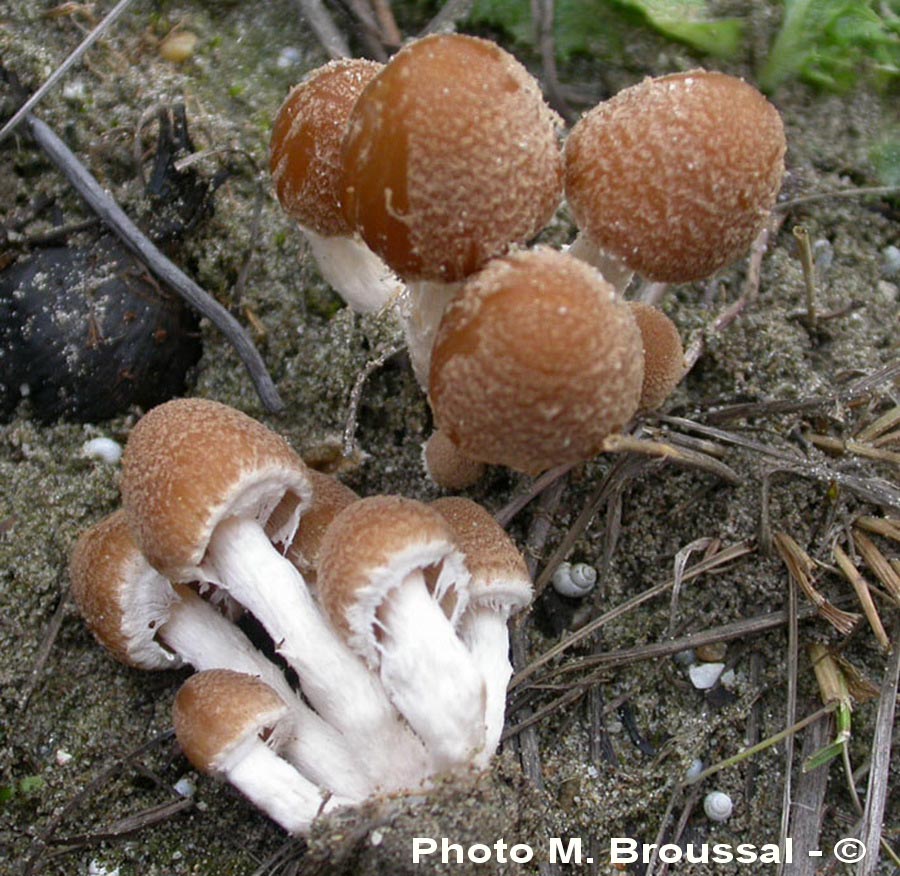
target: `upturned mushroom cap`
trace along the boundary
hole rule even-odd
[[[527,607],[532,597],[532,586],[525,560],[506,532],[486,509],[477,503],[462,497],[442,497],[432,502],[431,507],[435,509],[447,520],[466,559],[466,566],[471,576],[469,584],[469,607],[479,605],[501,610],[506,609],[511,615]]]
[[[166,621],[172,605],[178,598],[169,583],[152,568],[140,552],[131,534],[124,512],[119,509],[83,532],[72,550],[69,571],[72,593],[79,611],[96,639],[120,662],[141,669],[167,669],[179,667],[182,661],[178,656],[160,645],[155,639],[156,629]]]
[[[416,572],[426,573],[435,601],[446,604],[455,600],[451,622],[455,621],[466,605],[468,574],[448,523],[437,511],[418,501],[397,496],[375,496],[359,500],[339,513],[326,532],[321,545],[318,575],[318,590],[321,602],[333,625],[344,636],[351,648],[375,666],[379,662],[376,641],[376,615],[378,608],[390,592],[401,585],[407,576]]]
[[[515,58],[490,41],[458,34],[429,36],[404,47],[366,87],[352,111],[343,150],[344,172],[341,197],[345,217],[376,253],[405,280],[457,281],[476,270],[490,257],[504,251],[512,242],[525,242],[550,220],[561,198],[562,165],[557,133],[559,120],[543,101],[538,84]]]
[[[658,308],[642,302],[630,301],[628,303],[641,334],[644,352],[644,374],[640,404],[642,410],[653,410],[659,407],[671,394],[684,374],[684,351],[680,336],[674,323]]]
[[[353,233],[342,215],[338,199],[338,185],[341,173],[341,148],[351,110],[362,90],[384,65],[363,59],[337,59],[315,70],[290,92],[276,115],[270,143],[270,169],[280,204],[290,216],[317,233],[325,236],[346,235]]]
[[[496,259],[467,281],[442,318],[433,353],[430,377],[430,400],[437,426],[469,457],[534,474],[556,465],[586,460],[598,452],[605,436],[622,428],[637,410],[643,373],[641,337],[628,308],[593,268],[566,254],[542,247]]]
[[[204,580],[200,567],[210,538],[218,523],[230,516],[245,517],[264,524],[286,492],[293,492],[300,500],[294,514],[273,537],[280,542],[291,538],[301,513],[311,499],[311,489],[305,465],[285,440],[262,424],[234,408],[206,399],[176,399],[152,409],[138,422],[130,436],[123,456],[121,487],[123,505],[136,543],[151,564],[169,579],[179,581]]]
[[[785,136],[780,115],[761,93],[742,80],[721,73],[695,70],[642,81],[593,108],[576,125],[565,143],[566,194],[575,222],[593,243],[623,260],[631,269],[654,281],[686,282],[704,278],[742,256],[761,229],[775,201],[784,173]]]

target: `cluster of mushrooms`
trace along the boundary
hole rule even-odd
[[[306,835],[318,814],[386,795],[424,792],[439,775],[485,767],[500,742],[509,676],[507,619],[530,602],[531,585],[525,562],[504,531],[481,506],[465,498],[447,497],[428,504],[396,496],[360,497],[337,480],[307,468],[283,438],[241,411],[207,399],[178,399],[152,409],[135,426],[122,457],[122,507],[83,533],[71,554],[70,575],[75,602],[96,638],[121,662],[143,669],[168,669],[190,664],[196,671],[179,690],[174,703],[174,729],[186,756],[199,770],[225,778],[290,833]],[[252,642],[235,619],[250,613],[266,631],[274,655]]]
[[[591,458],[640,411],[660,405],[683,375],[683,354],[678,331],[658,309],[622,298],[634,271],[649,281],[689,282],[709,275],[743,255],[763,226],[782,182],[785,145],[781,119],[764,97],[740,79],[701,70],[646,80],[587,112],[562,143],[561,120],[545,105],[538,84],[517,60],[490,41],[461,35],[435,35],[408,44],[386,65],[363,60],[336,60],[313,72],[291,92],[277,115],[271,143],[271,169],[279,201],[301,227],[324,278],[359,312],[396,308],[402,319],[413,368],[429,398],[437,428],[426,448],[426,464],[435,481],[458,490],[477,478],[484,464],[501,464],[530,474]],[[509,676],[507,620],[532,598],[523,557],[488,513],[470,500],[449,497],[428,505],[399,497],[360,498],[337,481],[307,468],[282,438],[243,413],[209,400],[181,399],[154,408],[135,425],[123,457],[122,508],[84,533],[74,548],[70,570],[75,599],[94,634],[119,660],[144,669],[195,667],[174,701],[175,732],[188,758],[202,771],[223,776],[289,832],[306,835],[318,814],[383,795],[424,792],[440,774],[485,767],[500,742]],[[566,252],[527,244],[551,221],[564,196],[580,233]],[[247,612],[267,631],[270,655],[259,649],[235,621]]]
[[[365,60],[336,60],[314,71],[287,96],[274,123],[270,165],[279,201],[305,234],[323,276],[355,311],[371,312],[394,306],[401,315],[414,373],[428,396],[437,429],[426,448],[426,468],[447,489],[461,489],[476,478],[486,462],[532,474],[592,457],[641,410],[659,406],[683,376],[683,352],[677,330],[659,309],[625,301],[622,293],[635,273],[650,282],[683,283],[706,278],[743,255],[766,223],[784,176],[785,137],[779,113],[754,87],[733,76],[700,70],[647,79],[586,112],[563,141],[561,119],[544,103],[539,85],[515,58],[490,41],[463,35],[433,35],[406,45],[385,65]],[[580,234],[564,252],[526,244],[548,225],[564,197]]]

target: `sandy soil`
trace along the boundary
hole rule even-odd
[[[286,872],[291,860],[305,873],[495,872],[496,866],[411,864],[411,837],[447,837],[459,843],[523,843],[535,847],[535,862],[503,872],[536,873],[553,837],[580,837],[597,861],[571,872],[613,872],[605,861],[609,836],[654,842],[669,804],[687,819],[686,838],[759,844],[777,841],[785,776],[785,751],[780,745],[703,783],[732,795],[734,816],[714,825],[678,786],[694,758],[709,765],[786,726],[787,638],[783,627],[728,642],[724,660],[735,670],[732,688],[705,695],[691,686],[680,663],[667,656],[608,668],[585,693],[536,724],[544,788],[533,788],[510,748],[491,773],[448,785],[424,802],[404,801],[321,826],[308,855],[229,789],[197,776],[193,804],[183,804],[170,785],[191,771],[168,734],[171,700],[184,673],[143,674],[114,663],[93,641],[67,596],[66,558],[77,533],[117,505],[117,468],[82,456],[85,440],[104,435],[124,443],[138,411],[102,423],[38,425],[24,403],[0,435],[0,873],[157,874]],[[857,197],[816,201],[791,210],[763,261],[758,300],[721,333],[708,333],[700,359],[664,411],[711,425],[710,412],[737,402],[761,405],[740,418],[715,420],[719,429],[806,457],[819,477],[799,477],[770,456],[715,441],[740,482],[727,485],[709,472],[652,462],[622,484],[619,535],[597,591],[577,606],[544,598],[524,630],[531,659],[549,649],[569,629],[671,578],[676,555],[700,538],[753,547],[743,558],[683,586],[672,622],[668,591],[602,628],[602,637],[571,648],[561,661],[658,642],[786,608],[789,586],[784,564],[757,544],[763,506],[771,529],[788,532],[816,558],[830,563],[832,542],[858,514],[884,512],[828,472],[896,483],[897,463],[825,455],[804,437],[810,431],[845,440],[897,402],[897,385],[886,380],[847,404],[841,390],[897,361],[898,275],[885,266],[884,250],[898,241],[898,200]],[[366,362],[397,339],[392,319],[351,317],[303,259],[303,243],[270,196],[264,168],[270,120],[290,84],[325,59],[291,4],[164,3],[161,11],[139,4],[45,102],[39,111],[133,214],[145,209],[130,159],[133,134],[143,113],[159,101],[184,99],[205,175],[229,163],[234,171],[217,194],[215,215],[187,238],[179,258],[196,280],[257,329],[256,338],[288,407],[282,415],[266,416],[237,357],[207,324],[193,393],[232,403],[281,431],[313,465],[337,472],[359,492],[436,497],[420,470],[420,445],[430,430],[430,415],[403,356],[393,357],[364,384],[353,456],[340,457],[351,387]],[[899,121],[888,97],[864,87],[840,97],[789,84],[776,98],[790,140],[785,197],[879,183],[869,154],[873,143]],[[82,13],[49,18],[23,0],[6,0],[0,12],[0,56],[31,91],[81,38]],[[686,69],[698,63],[688,51],[636,28],[614,69],[596,58],[560,71],[560,79],[595,97],[652,73]],[[23,136],[0,145],[0,186],[4,221],[41,193],[54,195],[67,223],[87,213],[32,143]],[[690,345],[742,291],[747,266],[740,263],[710,284],[671,289],[663,304]],[[818,278],[820,312],[845,311],[811,334],[799,318],[805,288],[790,229],[801,221],[830,260]],[[615,461],[603,457],[572,472],[539,558],[548,558]],[[844,643],[821,618],[800,625],[800,641],[840,643],[850,664],[877,686],[887,663],[865,623]],[[857,819],[839,767],[833,764],[825,800],[822,848],[848,833]],[[469,494],[495,511],[528,488],[527,479],[496,469]],[[179,67],[159,58],[155,42],[178,22],[201,36],[195,56]],[[603,568],[611,515],[603,506],[569,556]],[[858,767],[870,758],[874,702],[854,711],[850,759]],[[798,680],[800,717],[818,708],[816,684],[801,646]],[[733,3],[740,13],[752,10],[753,45],[766,45],[774,22],[765,5]],[[823,569],[818,586],[834,600],[851,592],[841,577]],[[897,844],[900,801],[893,778],[885,836]],[[423,3],[398,14],[408,34],[424,22]],[[527,508],[513,522],[511,532],[523,543],[536,516]],[[694,865],[681,873],[739,873],[738,865]],[[763,403],[835,396],[835,401],[770,409]],[[547,237],[562,241],[571,231],[561,215]],[[54,217],[41,217],[24,228],[27,235],[49,229]],[[534,705],[549,703],[558,689],[537,693]],[[750,76],[743,61],[722,69]],[[887,627],[897,619],[881,602]],[[613,762],[597,751],[605,740]]]

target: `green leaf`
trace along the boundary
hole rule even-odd
[[[886,82],[897,77],[900,72],[900,17],[886,4],[880,4],[881,14],[876,11],[871,0],[785,0],[784,20],[759,73],[759,82],[764,91],[773,92],[786,80],[797,77],[827,90],[845,91],[855,85],[864,70]]]

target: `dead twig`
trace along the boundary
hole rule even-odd
[[[346,58],[352,55],[349,45],[341,32],[337,27],[322,0],[295,0],[301,15],[306,20],[325,51],[331,59]]]
[[[234,348],[246,368],[264,406],[270,412],[283,411],[284,405],[259,353],[247,333],[228,311],[166,257],[132,221],[56,134],[44,123],[30,114],[27,119],[29,127],[37,142],[85,201],[157,278],[178,293],[184,300],[212,322]]]

